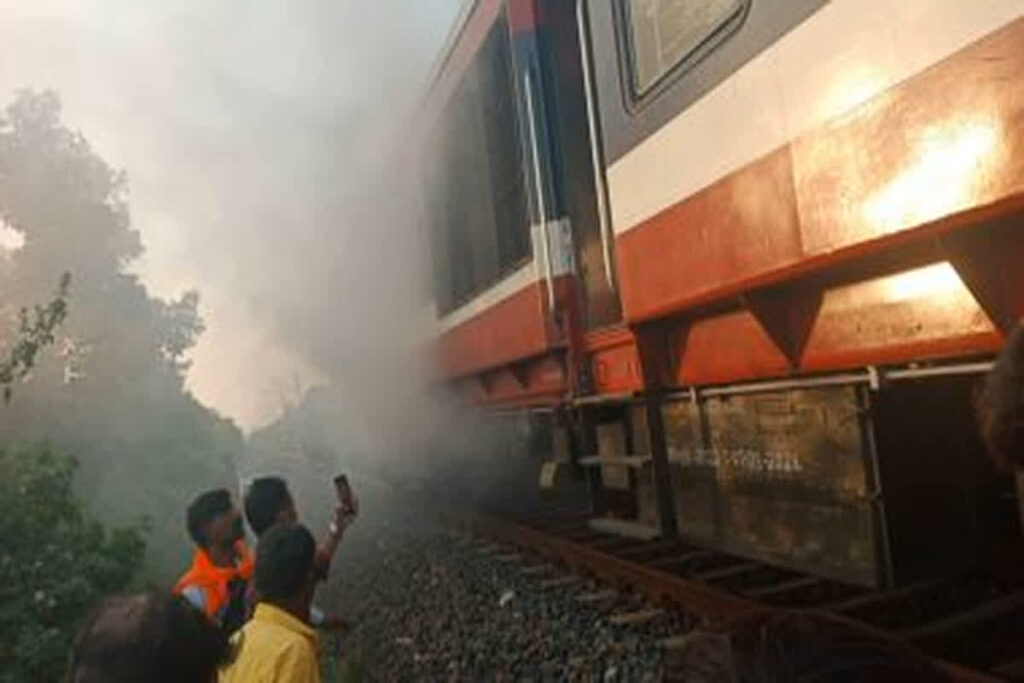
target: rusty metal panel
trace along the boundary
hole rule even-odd
[[[660,521],[658,511],[657,490],[654,478],[654,469],[651,464],[647,464],[636,473],[637,520],[645,524],[657,527]],[[646,407],[642,404],[635,404],[629,407],[630,427],[634,454],[648,456],[652,454]]]
[[[672,462],[677,517],[682,534],[727,551],[809,571],[868,586],[876,582],[875,513],[869,500],[861,420],[854,387],[831,388],[710,399],[698,403],[686,400],[669,403],[663,407],[670,458]],[[706,419],[707,446],[702,446],[701,411]]]
[[[679,460],[684,459],[693,459],[700,445],[699,430],[699,416],[696,403],[689,400],[678,400],[664,403],[662,407],[663,418],[665,422],[667,446],[670,459]]]
[[[596,428],[598,445],[598,454],[603,458],[620,458],[627,455],[626,448],[625,425],[620,421],[597,424]],[[628,466],[608,465],[601,465],[602,480],[605,488],[622,491],[631,491],[630,474]]]
[[[796,139],[791,148],[800,226],[800,242],[805,254],[831,257],[843,248],[874,241],[922,226],[971,222],[970,211],[1010,200],[1017,205],[1024,188],[1024,158],[1020,153],[1024,139],[1024,99],[1019,88],[1009,87],[1024,69],[1024,19],[1018,18],[847,114]]]
[[[729,490],[746,495],[767,495],[778,497],[781,489],[787,497],[812,502],[856,501],[866,496],[866,485],[859,408],[854,387],[830,387],[828,388],[713,399],[706,403],[714,450],[718,463],[719,479]]]
[[[861,584],[873,584],[876,579],[874,512],[869,500],[860,414],[855,388],[851,386],[708,400],[706,406],[712,445],[703,455],[714,462],[719,493],[720,534],[723,546],[736,552],[770,560]]]
[[[878,574],[875,558],[873,511],[869,505],[821,505],[784,499],[725,494],[723,498],[721,523],[723,531],[722,547],[728,551],[856,584],[870,586],[876,585]]]
[[[998,344],[999,335],[995,327],[950,263],[939,261],[920,265],[909,264],[906,268],[829,288],[824,294],[823,302],[804,349],[800,365],[804,371],[817,371],[874,364],[896,363],[969,354]]]
[[[717,545],[718,524],[717,501],[717,484],[715,468],[700,459],[700,416],[696,402],[685,400],[666,403],[662,406],[669,455],[678,529],[683,536],[711,544]]]
[[[646,409],[645,405],[638,403],[630,406],[628,410],[630,423],[630,430],[633,447],[633,454],[649,456],[652,452],[650,443]]]

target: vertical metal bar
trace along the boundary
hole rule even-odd
[[[596,199],[605,275],[609,286],[614,292],[616,288],[615,273],[612,262],[611,247],[612,242],[608,195],[602,160],[600,133],[597,121],[595,91],[591,70],[591,54],[587,19],[584,4],[586,0],[577,0],[576,12],[579,44],[590,145],[591,159],[594,177]]]
[[[652,472],[655,482],[655,491],[658,505],[660,529],[663,537],[673,539],[678,538],[678,527],[671,481],[671,472],[669,463],[664,418],[661,408],[661,392],[657,389],[649,389],[645,394],[645,405],[652,462]]]
[[[706,408],[706,399],[694,388],[693,397],[697,411],[699,447],[706,453],[714,453],[714,445],[710,420]],[[714,482],[711,492],[712,496],[712,521],[714,538],[720,543],[724,542],[725,534],[722,522],[722,494],[718,463],[714,461],[711,465]]]
[[[539,229],[541,233],[542,251],[543,256],[549,307],[549,311],[554,315],[555,309],[555,299],[553,283],[553,268],[547,220],[547,214],[543,178],[540,163],[540,153],[535,115],[531,71],[528,65],[524,75],[528,125],[530,137],[532,169],[534,177],[537,202]]]
[[[607,511],[607,503],[604,493],[603,480],[601,475],[602,467],[583,467],[584,473],[591,505],[591,513],[595,516],[603,516]],[[582,454],[588,454],[596,452],[592,428],[592,420],[590,414],[586,411],[578,412],[577,429],[573,439],[574,449],[574,459],[577,463]]]
[[[879,582],[882,587],[888,588],[893,586],[895,579],[888,519],[885,502],[873,416],[873,408],[871,392],[868,387],[859,386],[857,392],[864,446],[863,450],[867,463],[866,473],[868,489],[868,497],[871,502],[876,534],[875,543]]]
[[[667,339],[664,330],[655,326],[647,329],[641,328],[634,330],[639,360],[644,382],[644,400],[648,429],[648,437],[662,537],[673,539],[678,537],[678,527],[671,481],[671,473],[668,458],[668,447],[663,413],[661,409],[665,393],[662,363],[667,356]]]

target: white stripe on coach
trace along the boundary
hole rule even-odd
[[[844,113],[1020,16],[1024,10],[1023,0],[833,0],[705,96],[613,164],[607,174],[614,233],[624,233],[654,215],[795,138]]]
[[[545,278],[545,269],[542,260],[536,257],[541,253],[545,233],[539,224],[530,227],[533,257],[521,267],[448,314],[437,319],[435,328],[436,334],[441,334],[461,324]],[[567,218],[546,221],[549,243],[549,254],[552,276],[557,277],[571,273],[574,269],[570,224]]]

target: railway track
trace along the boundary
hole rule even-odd
[[[681,542],[658,539],[644,541],[625,538],[589,528],[582,519],[540,518],[516,522],[477,513],[446,513],[446,518],[485,542],[490,551],[512,558],[532,558],[536,567],[548,567],[545,588],[576,590],[583,576],[599,580],[607,600],[631,591],[644,597],[644,603],[611,611],[609,618],[621,623],[664,620],[668,625],[661,637],[667,648],[683,642],[695,623],[726,626],[772,608],[819,610],[860,622],[867,627],[912,643],[935,658],[936,663],[956,681],[1024,680],[1024,583],[1003,577],[991,570],[973,569],[889,591],[874,591],[757,562]],[[587,599],[601,599],[602,590],[590,590]]]
[[[340,558],[337,583],[324,587],[323,604],[337,604],[351,621],[353,629],[342,637],[345,652],[352,652],[365,680],[398,681],[441,680],[500,680],[644,682],[663,680],[663,641],[690,630],[694,625],[691,611],[656,602],[640,592],[571,570],[534,552],[479,534],[442,516],[391,502],[410,498],[381,491],[371,494],[362,485],[360,531],[346,540],[345,553]],[[338,639],[327,643],[326,650],[338,648]]]
[[[696,626],[727,627],[770,609],[813,609],[853,620],[879,633],[911,643],[927,653],[955,681],[1024,680],[1024,580],[993,569],[973,568],[888,591],[877,591],[763,563],[679,541],[662,539],[636,540],[589,528],[586,519],[549,508],[547,516],[515,519],[437,504],[438,498],[419,486],[401,486],[400,499],[416,499],[459,539],[454,551],[465,558],[482,556],[503,566],[518,568],[527,590],[543,594],[563,594],[596,609],[608,625],[655,640],[668,652],[683,644]],[[371,478],[374,487],[390,496],[398,491],[394,484]]]

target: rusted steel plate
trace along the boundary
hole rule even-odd
[[[878,574],[874,513],[871,505],[857,397],[851,386],[705,400],[710,448],[700,448],[698,406],[686,400],[664,406],[667,436],[673,460],[679,465],[675,485],[678,520],[683,533],[719,550],[862,585],[874,585]]]

